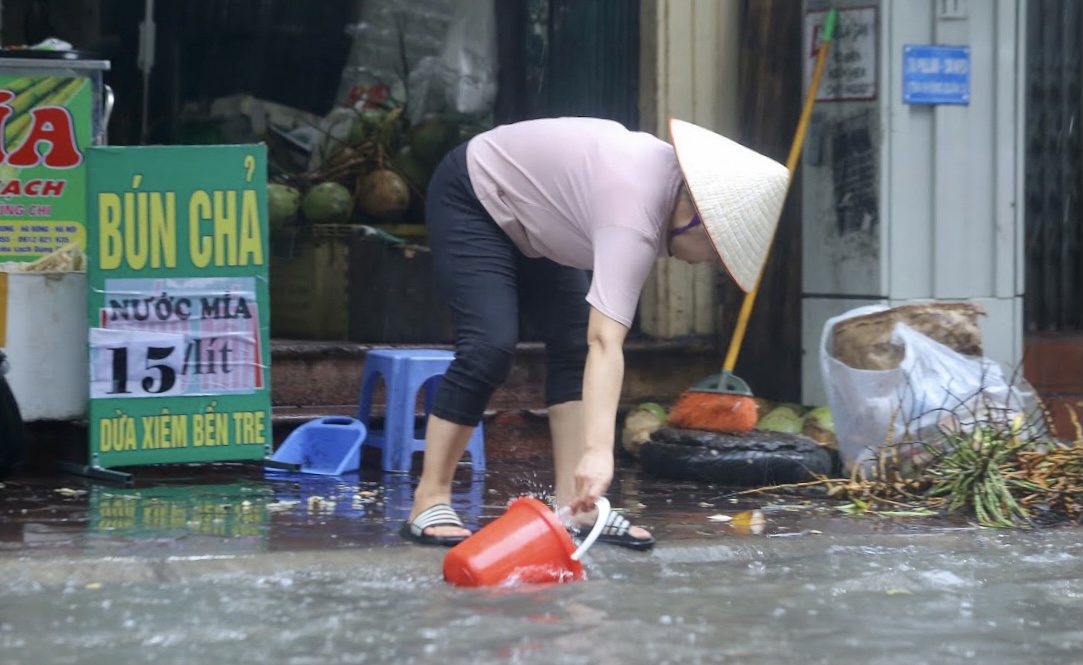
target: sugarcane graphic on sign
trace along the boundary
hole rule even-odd
[[[12,110],[4,126],[4,145],[17,150],[22,146],[32,126],[33,115],[29,112],[32,108],[53,107],[65,107],[88,82],[85,78],[66,79],[54,77],[41,78],[35,85],[31,79],[29,87],[17,88],[16,84],[22,86],[27,79],[20,79],[6,86],[6,90],[17,95],[6,105]]]

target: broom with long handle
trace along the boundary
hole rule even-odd
[[[668,416],[668,424],[672,427],[730,433],[744,433],[754,428],[758,420],[757,408],[748,384],[733,372],[763,274],[763,268],[754,288],[745,295],[734,332],[720,374],[710,376],[681,395]],[[789,173],[788,191],[801,154],[811,115],[825,66],[837,19],[837,9],[831,8],[826,17],[813,74],[786,165]]]

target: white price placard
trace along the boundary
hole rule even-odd
[[[91,398],[150,397],[181,395],[186,392],[184,365],[187,337],[183,334],[155,333],[136,330],[116,330],[101,328],[91,328],[89,337]]]

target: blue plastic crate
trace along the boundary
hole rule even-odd
[[[360,448],[368,433],[365,425],[357,419],[346,417],[327,417],[308,422],[293,431],[271,457],[274,462],[300,465],[299,472],[320,475],[339,475],[360,469]]]

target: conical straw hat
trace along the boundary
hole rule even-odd
[[[684,121],[670,118],[671,139],[689,191],[712,243],[729,273],[741,289],[748,293],[756,286],[776,230],[788,188],[789,172],[786,167],[771,159],[714,132]]]

